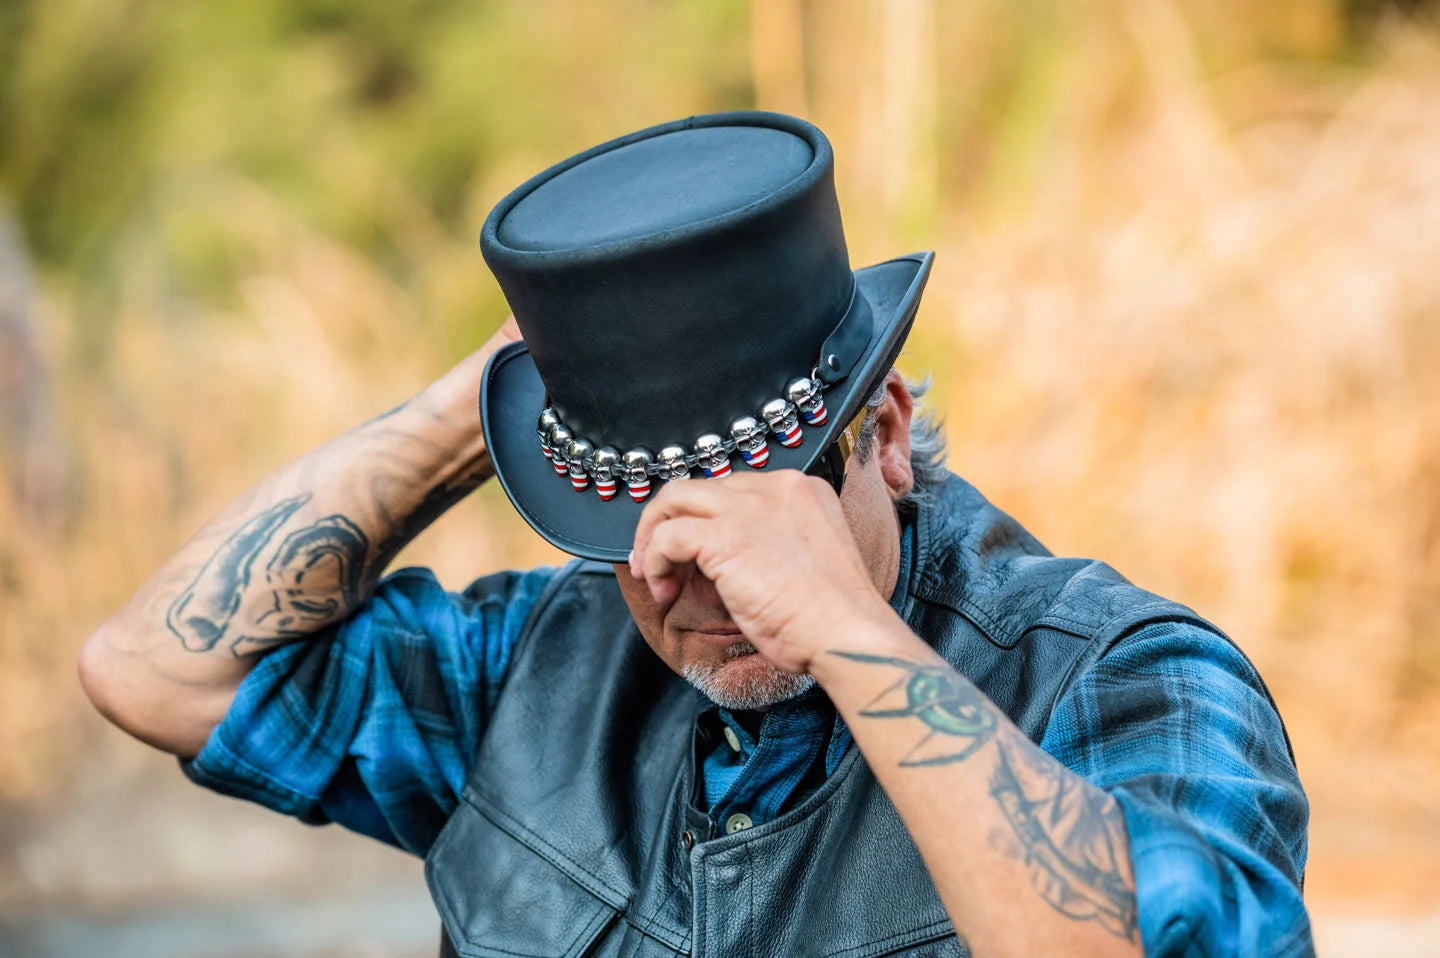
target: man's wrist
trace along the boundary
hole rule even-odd
[[[809,671],[820,685],[828,689],[846,672],[851,663],[835,653],[842,652],[881,655],[915,655],[915,643],[923,644],[889,605],[877,597],[876,603],[864,605],[839,619],[836,625],[830,628],[820,650],[811,661]]]

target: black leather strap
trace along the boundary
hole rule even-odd
[[[824,341],[821,348],[816,375],[823,385],[827,387],[845,378],[860,358],[871,341],[873,330],[873,319],[869,302],[859,291],[857,283],[852,289],[851,302],[845,315]]]

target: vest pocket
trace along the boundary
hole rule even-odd
[[[428,885],[455,951],[463,958],[576,958],[585,954],[617,916],[619,911],[588,892],[539,853],[515,839],[472,804],[467,794],[447,823],[427,857],[425,869]]]

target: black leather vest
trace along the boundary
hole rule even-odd
[[[815,956],[819,958],[966,955],[899,816],[853,744],[829,779],[813,795],[773,821],[723,837],[694,805],[695,719],[707,703],[650,651],[634,625],[608,566],[576,561],[542,595],[514,652],[507,679],[459,804],[427,858],[426,876],[446,930],[442,953],[475,958],[574,956]],[[1034,537],[954,476],[916,515],[915,547],[905,603],[909,626],[987,694],[1031,739],[1040,740],[1055,702],[1076,673],[1127,632],[1150,621],[1183,619],[1214,630],[1188,609],[1136,588],[1103,563],[1052,557]],[[689,848],[683,837],[687,830],[702,839]]]

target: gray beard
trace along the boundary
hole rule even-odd
[[[681,676],[719,706],[734,710],[746,710],[767,707],[795,697],[811,689],[816,684],[813,675],[787,672],[772,668],[768,674],[747,678],[740,683],[722,678],[720,674],[723,665],[690,665],[682,666]],[[758,654],[752,644],[747,641],[741,641],[727,647],[723,654],[726,663],[750,654]]]

